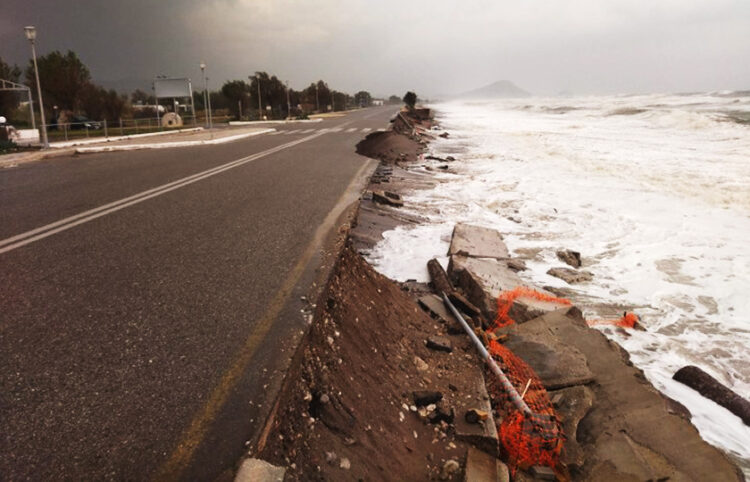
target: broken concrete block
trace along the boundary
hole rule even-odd
[[[399,199],[395,199],[387,195],[382,191],[373,191],[372,195],[373,201],[382,204],[389,205],[395,207],[401,207],[405,204]]]
[[[448,255],[460,255],[470,257],[502,259],[509,258],[509,251],[502,238],[501,234],[497,231],[492,229],[465,224],[457,223],[454,228]]]
[[[445,271],[436,259],[431,259],[427,264],[428,271],[436,294],[441,295],[444,293],[447,295],[453,291],[453,287],[451,284]]]
[[[284,467],[278,467],[259,459],[253,458],[249,458],[244,460],[235,477],[234,482],[283,482],[286,470]]]
[[[510,480],[508,467],[499,459],[474,448],[470,446],[467,455],[464,482],[507,482]]]
[[[498,457],[499,443],[494,417],[490,416],[478,423],[469,423],[462,417],[457,417],[454,422],[456,439],[468,443],[494,457]],[[489,414],[492,410],[490,403],[490,398],[487,392],[483,372],[478,368],[473,372],[473,379],[471,384],[474,388],[465,395],[470,398],[462,397],[456,401],[455,410],[462,413],[471,408],[476,408]]]
[[[555,336],[542,330],[529,331],[520,329],[513,329],[512,334],[504,344],[510,350],[525,361],[535,372],[547,390],[553,390],[592,382],[594,378],[585,356],[573,346],[564,344]],[[518,327],[523,327],[530,322]]]
[[[571,268],[551,268],[546,273],[561,279],[570,284],[575,284],[590,281],[593,279],[593,274],[587,271],[578,271]]]
[[[548,392],[558,416],[563,424],[563,432],[567,435],[562,456],[562,460],[565,465],[579,469],[584,465],[586,458],[586,453],[580,445],[576,437],[578,424],[592,408],[595,398],[593,391],[585,386],[577,386]]]
[[[462,289],[471,303],[477,306],[488,320],[494,320],[497,313],[497,299],[501,292],[508,291],[523,285],[523,281],[504,261],[484,258],[483,259],[460,256],[452,256],[449,264],[448,273],[454,284]],[[509,315],[515,322],[520,323],[560,308],[559,304],[526,297],[519,297],[514,302]],[[544,291],[539,291],[544,294],[551,294]]]

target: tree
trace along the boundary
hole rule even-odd
[[[221,92],[228,102],[229,111],[234,113],[238,119],[241,117],[241,112],[239,112],[239,103],[242,102],[243,106],[243,110],[248,104],[250,86],[242,80],[226,81],[221,90]]]
[[[286,88],[283,82],[274,75],[272,76],[265,72],[256,72],[251,79],[250,90],[250,95],[252,99],[252,105],[256,112],[259,106],[258,97],[258,81],[260,80],[261,103],[263,108],[263,115],[267,114],[266,106],[271,106],[271,113],[272,117],[284,117],[287,109],[286,94]]]
[[[357,106],[362,107],[369,107],[372,103],[372,97],[369,92],[365,91],[358,91],[354,96],[354,101]]]
[[[0,114],[9,118],[11,113],[18,108],[19,102],[19,95],[22,92],[10,91],[2,91],[0,94]],[[18,83],[21,75],[21,71],[18,66],[15,65],[11,67],[0,58],[0,79],[7,80],[13,82]]]
[[[417,102],[417,96],[414,92],[410,91],[409,91],[403,96],[403,101],[410,109],[414,109],[415,106]]]
[[[131,95],[131,102],[134,104],[150,105],[154,105],[155,101],[154,96],[147,93],[137,88]]]
[[[89,70],[74,52],[68,51],[65,55],[56,50],[46,55],[39,57],[37,62],[39,71],[40,82],[46,106],[58,105],[61,110],[65,109],[74,111],[80,108],[82,99],[82,94],[89,84],[91,79]],[[25,73],[27,85],[35,85],[34,63],[30,61]]]
[[[391,95],[388,99],[388,103],[391,104],[398,104],[402,102],[402,99],[400,98],[396,95]]]

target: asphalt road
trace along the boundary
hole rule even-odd
[[[355,144],[370,130],[387,127],[393,108],[373,108],[317,123],[275,126],[279,132],[223,145],[73,156],[0,169],[0,474],[0,480],[182,479],[211,480],[230,471],[259,431],[281,381],[282,372],[304,327],[301,296],[308,294],[319,273],[324,236],[335,228],[337,214],[353,199],[372,162],[354,153]]]

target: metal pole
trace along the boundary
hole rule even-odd
[[[315,85],[316,95],[316,106],[318,114],[320,112],[319,95],[319,90],[317,82]]]
[[[37,60],[36,56],[35,47],[35,41],[31,39],[32,52],[36,81],[38,93],[39,101],[40,113],[42,136],[42,142],[44,148],[49,148],[44,111],[42,94],[38,70]]]
[[[210,128],[209,115],[208,103],[208,99],[209,93],[208,95],[207,79],[205,75],[205,67],[202,63],[201,68],[204,84],[204,112],[206,121],[206,125]]]
[[[258,99],[259,117],[259,121],[263,119],[262,104],[261,98],[260,77],[256,75],[256,78],[258,90]]]
[[[194,98],[192,88],[192,80],[188,79],[190,95],[191,105],[192,114],[193,118],[193,125],[195,126],[197,123],[196,112],[195,114]]]
[[[104,135],[106,139],[108,136],[107,120],[105,119],[104,119],[103,123],[104,131]]]
[[[238,100],[238,120],[242,121],[242,104],[241,100]]]
[[[521,397],[508,379],[492,358],[482,343],[467,323],[448,298],[445,293],[441,293],[445,304],[450,310],[456,319],[460,322],[464,329],[471,339],[475,346],[489,366],[491,370],[498,378],[505,391],[516,408],[525,414],[532,414],[531,410]]]

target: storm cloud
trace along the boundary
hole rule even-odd
[[[4,0],[0,6],[0,56],[7,62],[27,65],[30,50],[22,32],[25,25],[37,25],[39,52],[74,49],[89,67],[96,83],[146,88],[154,75],[201,77],[198,64],[205,60],[214,89],[228,79],[242,79],[257,70],[272,72],[298,89],[321,77],[334,88],[351,92],[363,89],[382,95],[413,89],[427,95],[452,94],[506,78],[535,93],[548,94],[564,91],[584,93],[675,92],[750,88],[750,3],[745,0],[659,0],[584,0],[575,2],[470,0],[461,2],[417,1],[187,0],[53,0]]]

